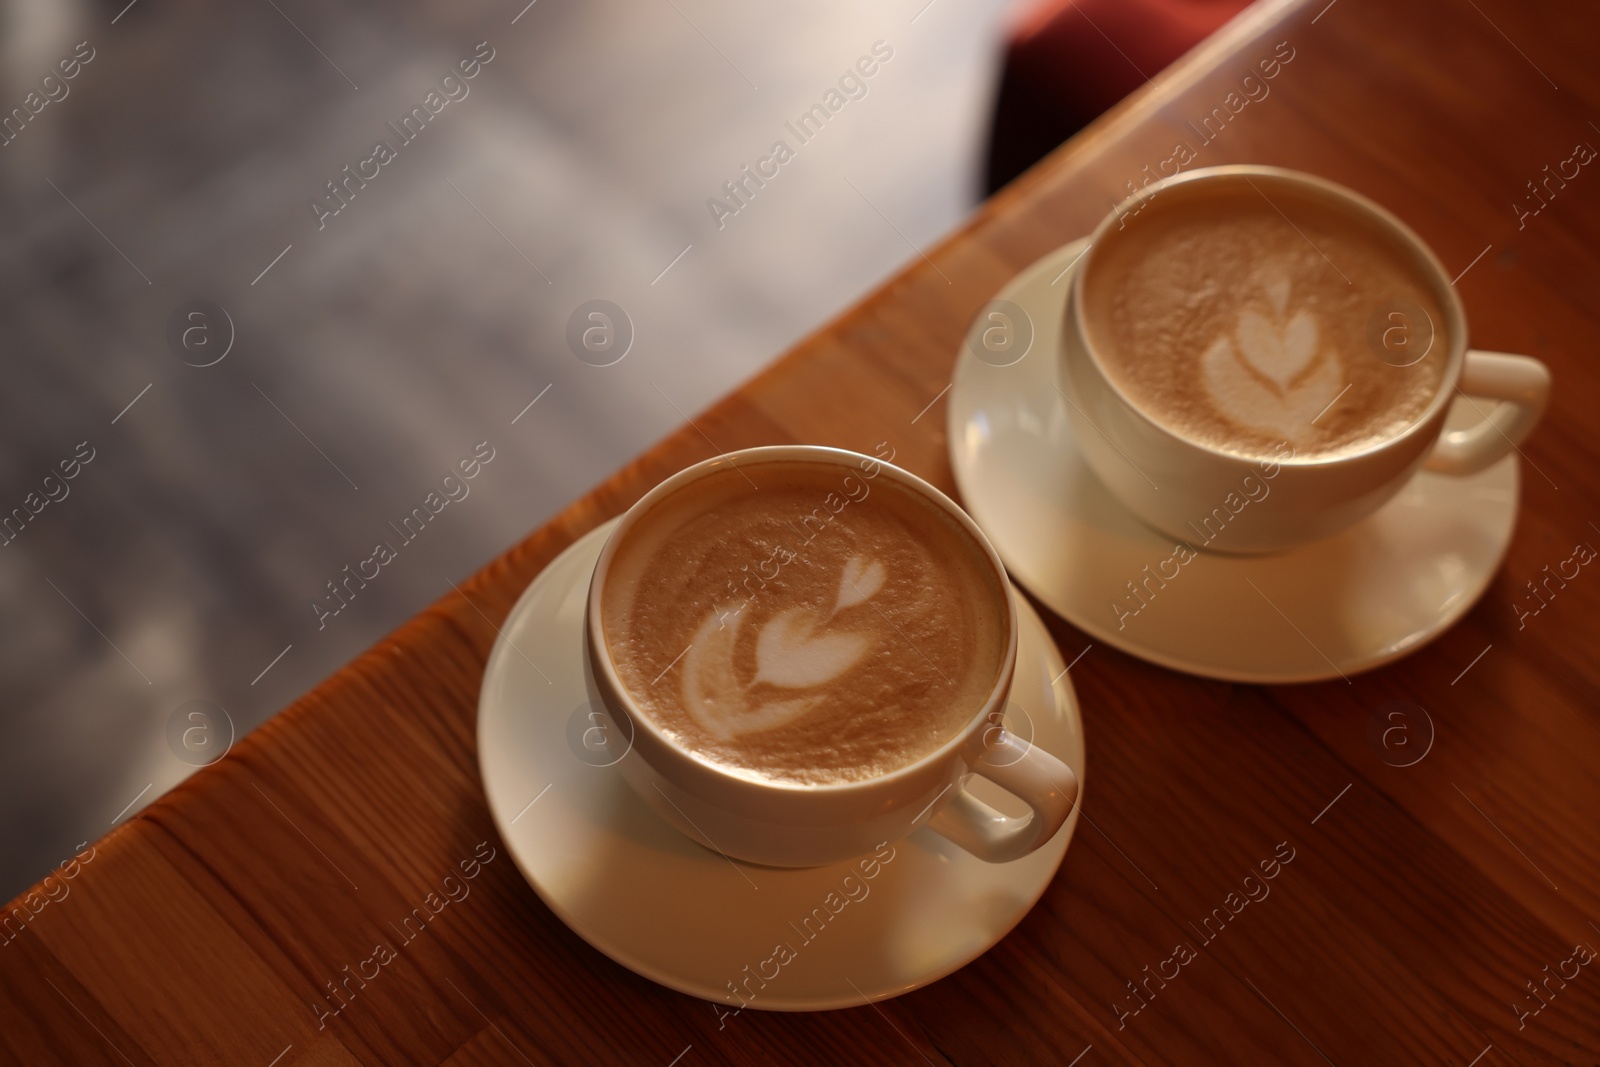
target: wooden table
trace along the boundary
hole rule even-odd
[[[1600,22],[1594,10],[1487,0],[1320,0],[1255,9],[985,206],[966,227],[762,374],[631,465],[104,840],[71,873],[12,904],[40,910],[0,947],[0,1047],[7,1063],[298,1063],[891,1063],[1592,1064],[1600,1061],[1600,966],[1577,964],[1573,946],[1600,944],[1600,738],[1595,661],[1600,579],[1580,570],[1532,617],[1524,584],[1600,538],[1592,409],[1600,388],[1590,354],[1600,348],[1600,175],[1587,166],[1534,201],[1528,187],[1600,137]],[[1548,418],[1525,449],[1523,513],[1507,564],[1475,611],[1442,638],[1396,665],[1345,682],[1268,689],[1195,680],[1096,645],[1071,672],[1085,711],[1089,761],[1084,824],[1043,901],[1002,944],[956,975],[889,1003],[815,1015],[745,1013],[721,1031],[709,1005],[650,984],[592,950],[543,906],[504,855],[486,811],[473,747],[476,694],[497,623],[547,560],[669,473],[719,450],[794,440],[870,450],[887,440],[907,467],[950,488],[941,396],[968,319],[1020,266],[1081,233],[1180,140],[1197,148],[1197,165],[1251,160],[1313,170],[1376,197],[1419,229],[1459,278],[1478,345],[1543,357],[1559,384]],[[320,1021],[312,1006],[462,859],[497,852],[418,942],[338,1016]],[[1147,980],[1262,861],[1293,850],[1265,898],[1249,905],[1169,981]],[[1375,709],[1397,699],[1425,706],[1437,732],[1426,758],[1403,769],[1386,764],[1366,735]],[[1248,103],[1204,146],[1196,128],[1275,50],[1283,62],[1266,98]],[[1070,658],[1090,642],[1056,619],[1052,632]]]

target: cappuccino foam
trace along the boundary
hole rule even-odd
[[[642,516],[619,547],[601,593],[601,629],[622,684],[644,714],[681,748],[750,778],[815,785],[856,781],[888,773],[934,751],[957,734],[980,710],[997,680],[1007,641],[1007,595],[981,545],[946,512],[863,458],[859,467],[833,462],[774,461],[715,471],[663,498]]]
[[[1288,442],[1302,459],[1328,458],[1358,452],[1398,435],[1421,417],[1439,390],[1450,349],[1446,323],[1425,262],[1396,235],[1352,208],[1270,180],[1256,179],[1259,190],[1246,183],[1208,188],[1176,186],[1158,193],[1097,246],[1082,284],[1086,331],[1109,377],[1138,409],[1177,435],[1211,448],[1256,458],[1274,455],[1277,442]]]

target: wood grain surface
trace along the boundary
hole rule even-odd
[[[1525,618],[1526,584],[1600,537],[1600,465],[1591,406],[1600,398],[1600,173],[1587,166],[1534,201],[1529,190],[1583,144],[1600,146],[1600,17],[1592,7],[1482,0],[1320,0],[1255,8],[985,206],[965,227],[741,389],[680,430],[91,849],[71,872],[12,903],[26,914],[0,945],[0,1059],[17,1064],[881,1064],[1600,1064],[1600,971],[1574,946],[1600,946],[1599,578],[1583,569]],[[474,749],[476,695],[497,625],[538,570],[581,533],[622,510],[662,477],[715,451],[776,442],[819,442],[867,451],[886,440],[908,468],[950,489],[941,395],[969,318],[1021,266],[1081,233],[1181,140],[1197,147],[1195,166],[1239,161],[1295,166],[1349,185],[1397,211],[1458,271],[1476,346],[1536,355],[1550,364],[1558,385],[1547,419],[1524,449],[1522,511],[1508,560],[1480,604],[1453,630],[1401,662],[1344,683],[1268,688],[1196,680],[1095,645],[1071,671],[1084,710],[1089,766],[1084,823],[1042,902],[1001,945],[953,976],[891,1002],[820,1014],[745,1013],[722,1029],[709,1005],[651,984],[593,951],[540,902],[505,855],[486,810]],[[353,970],[392,923],[473,856],[490,856],[470,888],[336,1017],[318,1020],[327,982]],[[1426,707],[1437,735],[1419,764],[1393,768],[1366,739],[1374,709],[1398,699]],[[1274,853],[1289,854],[1265,899],[1249,904],[1168,981],[1148,979]],[[1192,129],[1274,51],[1293,59],[1207,144]],[[1069,660],[1090,640],[1055,618],[1051,630]]]

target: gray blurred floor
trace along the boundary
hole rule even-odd
[[[1004,0],[898,0],[870,5],[830,0],[761,9],[724,0],[595,0],[319,5],[300,0],[82,2],[6,0],[0,50],[0,109],[26,107],[41,78],[85,40],[94,55],[0,152],[0,516],[22,507],[0,556],[0,899],[8,897],[188,774],[167,738],[168,718],[191,699],[222,705],[240,733],[254,727],[541,521],[767,361],[961,219],[973,203]],[[482,40],[495,56],[320,232],[309,200],[372,150]],[[486,440],[495,457],[340,613],[317,622],[327,583],[364,559],[453,467]],[[623,306],[638,336],[624,361],[603,369],[578,361],[564,339],[569,313],[594,297]],[[225,359],[202,369],[179,360],[166,340],[169,315],[193,297],[222,305],[236,334]],[[881,39],[894,53],[808,144],[785,131]],[[720,230],[705,202],[782,138],[796,155]],[[219,350],[225,323],[191,336],[190,363]],[[70,481],[44,479],[83,444],[94,456]]]

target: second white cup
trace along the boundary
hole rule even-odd
[[[1420,468],[1450,475],[1471,475],[1502,459],[1528,436],[1546,407],[1550,375],[1543,363],[1529,357],[1468,349],[1466,314],[1448,273],[1419,237],[1393,214],[1364,196],[1315,176],[1270,167],[1236,165],[1199,170],[1147,187],[1117,207],[1098,225],[1076,270],[1067,304],[1059,369],[1060,386],[1070,405],[1068,415],[1079,450],[1101,481],[1141,520],[1177,540],[1224,552],[1257,553],[1282,550],[1336,533],[1366,517],[1392,497]],[[1367,449],[1331,457],[1260,459],[1229,452],[1180,436],[1134,402],[1113,380],[1086,327],[1085,291],[1108,247],[1119,241],[1146,203],[1159,196],[1167,213],[1192,198],[1200,212],[1209,197],[1237,188],[1241,195],[1317,202],[1389,234],[1418,267],[1445,317],[1433,330],[1434,343],[1446,345],[1443,376],[1428,407],[1402,431]],[[1444,432],[1451,403],[1459,394],[1485,400],[1489,418],[1467,430]],[[1248,521],[1230,522],[1234,503],[1267,478],[1271,492],[1249,500]]]

